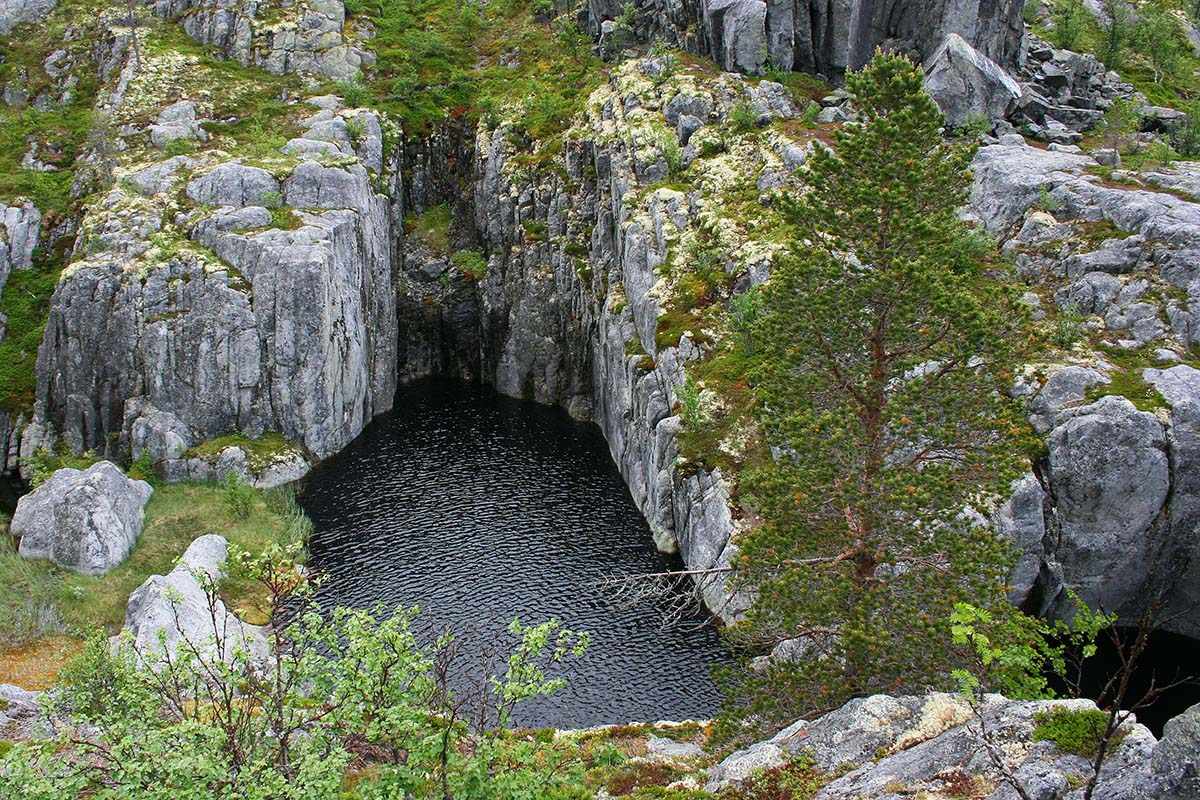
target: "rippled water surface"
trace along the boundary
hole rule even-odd
[[[607,592],[595,583],[609,577],[659,571],[679,566],[655,552],[648,528],[629,496],[597,427],[573,421],[561,410],[509,399],[464,383],[437,381],[400,389],[393,412],[378,418],[343,452],[318,467],[309,478],[300,501],[317,526],[311,546],[313,566],[329,574],[320,597],[324,605],[420,605],[422,629],[455,629],[463,654],[477,653],[499,637],[514,616],[527,624],[555,617],[572,628],[592,632],[592,647],[567,670],[568,687],[552,698],[535,700],[516,715],[518,724],[570,726],[711,716],[720,698],[708,675],[709,664],[723,657],[716,632],[690,624],[664,631],[653,609],[627,609],[606,602]]]

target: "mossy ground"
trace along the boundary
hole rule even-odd
[[[222,487],[209,485],[177,484],[158,488],[147,506],[145,526],[128,560],[103,576],[85,576],[41,560],[24,560],[17,553],[14,539],[5,532],[0,533],[0,649],[0,682],[19,679],[22,685],[44,685],[81,640],[83,632],[98,625],[113,634],[123,625],[127,598],[150,574],[167,574],[192,541],[203,534],[216,533],[248,551],[258,552],[271,543],[304,539],[308,526],[286,489],[256,493],[248,516],[238,517],[224,500]],[[250,584],[235,577],[225,580],[221,588],[229,603],[261,617],[247,621],[261,622],[262,598],[258,597]]]
[[[1063,752],[1090,759],[1096,756],[1109,722],[1109,713],[1098,709],[1073,709],[1061,707],[1035,713],[1034,718],[1035,725],[1032,735],[1032,741],[1051,741]],[[1124,737],[1124,733],[1117,732],[1108,746],[1113,747]]]
[[[283,458],[292,456],[301,452],[298,446],[288,442],[280,433],[269,431],[256,439],[240,433],[230,434],[212,439],[193,448],[186,453],[184,457],[216,457],[228,447],[239,447],[246,454],[247,462],[251,469],[257,472]]]

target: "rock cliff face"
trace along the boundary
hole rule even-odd
[[[357,37],[345,31],[345,9],[341,0],[306,0],[280,8],[274,3],[255,0],[155,0],[154,9],[159,16],[178,20],[185,31],[198,41],[216,46],[242,65],[255,64],[277,75],[288,73],[321,75],[341,80],[352,78],[365,66],[374,63],[374,54],[358,46]]]
[[[1024,32],[1021,3],[1013,0],[765,0],[639,0],[634,4],[639,14],[633,25],[644,40],[660,37],[715,60],[726,69],[759,72],[769,63],[780,69],[816,72],[833,78],[865,64],[878,45],[909,52],[920,62],[931,56],[948,34],[959,35],[984,55],[1004,67],[1014,67],[1019,60]],[[593,33],[600,35],[604,22],[616,20],[623,14],[619,0],[588,0],[588,16]]]
[[[664,338],[658,327],[671,290],[670,263],[720,215],[721,194],[735,184],[746,184],[756,197],[760,171],[782,182],[787,170],[779,153],[728,143],[734,152],[704,163],[697,161],[697,146],[741,103],[750,103],[766,119],[795,116],[798,110],[778,85],[765,82],[755,87],[733,75],[711,83],[686,75],[656,86],[647,76],[658,74],[659,64],[649,60],[628,64],[590,99],[588,117],[568,140],[561,163],[566,169],[532,173],[521,167],[521,139],[507,128],[479,131],[474,153],[474,227],[489,264],[478,288],[478,318],[455,330],[455,341],[471,340],[471,324],[479,325],[481,375],[503,393],[562,406],[575,416],[598,422],[634,498],[663,549],[678,549],[690,569],[725,568],[736,550],[730,541],[735,528],[727,485],[720,471],[691,470],[681,465],[676,440],[680,422],[676,405],[686,362],[701,355],[692,339],[703,334],[701,328]],[[669,174],[664,152],[694,137],[680,157],[708,175],[708,189],[685,193],[665,186],[639,194],[635,187],[664,183]],[[744,599],[726,594],[722,575],[705,580],[702,591],[708,606],[729,618],[744,606]],[[766,262],[771,248],[735,227],[723,233],[754,264]],[[457,316],[453,291],[438,306],[437,319]],[[688,115],[698,124],[684,134],[677,126]],[[732,257],[728,269],[740,271],[743,261]],[[792,144],[782,137],[774,145],[781,150]]]
[[[381,128],[373,113],[346,111],[330,101],[303,120],[304,132],[267,163],[271,170],[245,164],[218,151],[139,166],[88,211],[74,256],[57,289],[38,362],[39,386],[34,428],[25,449],[48,446],[58,437],[73,451],[144,453],[171,474],[190,447],[234,431],[257,437],[270,430],[301,444],[316,458],[326,457],[347,444],[373,415],[390,407],[396,372],[396,331],[391,206],[375,189],[372,174],[381,171]],[[345,131],[347,119],[357,133],[353,146]]]
[[[300,452],[319,459],[338,451],[391,402],[396,380],[436,374],[481,378],[507,394],[558,405],[601,426],[630,491],[664,550],[678,548],[689,568],[718,570],[701,589],[708,606],[729,617],[746,603],[726,592],[721,572],[736,555],[736,466],[750,419],[698,458],[679,448],[680,408],[687,367],[730,340],[723,316],[703,314],[764,279],[778,240],[771,192],[791,186],[817,130],[789,121],[801,112],[782,86],[652,58],[626,60],[588,100],[585,113],[554,142],[534,142],[512,120],[475,129],[452,123],[423,138],[386,137],[379,117],[330,97],[292,98],[284,112],[295,129],[265,152],[239,153],[225,146],[213,103],[202,96],[166,103],[163,86],[184,84],[194,61],[149,50],[136,70],[127,41],[112,33],[96,66],[105,86],[98,105],[117,129],[115,181],[87,204],[69,264],[57,288],[38,360],[37,405],[21,444],[23,455],[60,443],[75,451],[147,458],[171,479],[202,478],[233,468],[262,485],[301,473]],[[1033,365],[1020,384],[1049,454],[1000,510],[1000,526],[1022,550],[1012,597],[1035,611],[1067,615],[1066,589],[1131,617],[1162,589],[1172,611],[1200,598],[1197,528],[1197,372],[1185,351],[1200,341],[1200,281],[1195,268],[1200,236],[1200,175],[1178,169],[1125,177],[1148,184],[1139,190],[1090,174],[1100,164],[1068,145],[1042,151],[1011,135],[979,152],[970,214],[999,238],[1030,285],[1035,315],[1059,314],[1105,339],[1101,353],[1078,351],[1070,364]],[[836,74],[882,44],[958,64],[942,88],[956,95],[964,63],[978,74],[969,87],[992,85],[990,64],[1012,65],[1021,46],[1020,16],[1015,2],[758,2],[754,0],[646,0],[631,24],[639,36],[663,35],[738,69],[757,70],[769,55],[777,66]],[[341,3],[332,1],[273,8],[228,0],[163,0],[155,9],[238,61],[278,72],[343,77],[356,62]],[[1100,100],[1118,91],[1092,62],[1053,50],[1036,59],[1043,83],[1058,71],[1065,84],[1039,118],[1047,125],[1089,86]],[[36,208],[0,206],[0,278],[29,264],[41,219]],[[263,474],[248,474],[245,453],[196,449],[229,433],[259,437],[267,431],[295,445]],[[587,17],[597,30],[621,14],[612,0],[591,0]],[[19,420],[0,420],[11,466]],[[979,95],[979,108],[1013,104],[1013,86],[998,97]],[[1181,616],[1173,628],[1200,636],[1200,622]],[[84,155],[84,172],[103,167],[100,150]]]
[[[1158,599],[1166,603],[1159,616],[1171,619],[1166,628],[1191,636],[1200,636],[1200,621],[1190,612],[1200,594],[1200,506],[1194,474],[1200,371],[1185,361],[1196,341],[1193,320],[1200,290],[1195,250],[1200,239],[1200,203],[1156,189],[1155,181],[1177,185],[1189,180],[1187,172],[1142,176],[1147,188],[1106,182],[1093,174],[1100,165],[1074,148],[1044,151],[1008,137],[999,144],[982,148],[976,159],[972,212],[999,238],[1036,294],[1027,295],[1036,316],[1058,313],[1064,336],[1095,339],[1100,350],[1070,349],[1072,364],[1032,365],[1018,389],[1027,397],[1035,430],[1046,435],[1047,455],[1036,476],[1025,479],[1000,514],[1001,527],[1024,553],[1013,578],[1014,598],[1036,612],[1069,617],[1073,610],[1065,591],[1074,588],[1085,602],[1134,619]]]

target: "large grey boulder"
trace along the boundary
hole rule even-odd
[[[1020,96],[1022,91],[1016,81],[994,62],[974,48],[956,33],[950,33],[925,64],[924,86],[945,115],[947,124],[953,128],[963,127],[977,119],[992,121],[1004,118]]]
[[[1123,397],[1109,395],[1090,405],[1076,409],[1047,437],[1049,489],[1054,501],[1053,515],[1060,539],[1054,556],[1062,568],[1065,585],[1074,587],[1091,608],[1102,607],[1110,611],[1137,611],[1157,562],[1165,535],[1160,515],[1171,484],[1166,439],[1162,424],[1154,414],[1141,411]],[[1060,613],[1071,614],[1064,597]]]
[[[1109,383],[1110,379],[1096,370],[1076,365],[1070,365],[1055,371],[1028,404],[1031,424],[1039,434],[1047,434],[1060,420],[1060,414],[1066,409],[1081,405],[1086,398],[1089,391],[1096,385]]]
[[[0,35],[8,35],[19,24],[29,22],[40,22],[53,10],[56,5],[57,0],[0,0]]]
[[[195,166],[196,160],[187,156],[179,155],[132,171],[125,178],[139,193],[147,197],[171,190],[182,177],[181,173],[191,169]]]
[[[227,610],[222,600],[211,591],[223,575],[229,548],[225,539],[217,534],[206,534],[193,541],[172,571],[166,575],[152,575],[130,595],[127,605],[125,623],[133,648],[142,659],[152,663],[183,646],[186,652],[194,652],[204,658],[231,658],[236,649],[243,649],[254,657],[261,657],[267,650],[265,635],[258,627],[245,624]]]
[[[164,147],[175,140],[207,140],[207,135],[197,119],[195,103],[187,100],[181,100],[163,109],[149,130],[151,142],[155,147]]]
[[[29,202],[18,206],[7,206],[0,203],[0,277],[0,287],[11,269],[27,269],[32,267],[33,252],[37,245],[41,221],[41,214],[37,208]]]
[[[12,684],[0,683],[0,730],[9,741],[31,738],[48,738],[54,735],[53,722],[45,693],[36,691],[30,691]]]
[[[1167,628],[1194,637],[1200,637],[1200,619],[1191,611],[1200,606],[1200,509],[1200,370],[1186,365],[1178,365],[1165,370],[1145,369],[1142,376],[1166,401],[1171,408],[1167,430],[1168,455],[1171,469],[1172,489],[1167,511],[1170,536],[1159,558],[1158,567],[1166,593],[1167,606],[1163,616],[1170,618]]]
[[[44,484],[20,499],[12,519],[11,533],[20,538],[19,552],[23,558],[47,558],[62,566],[90,575],[103,574],[124,561],[136,542],[144,521],[144,508],[154,490],[147,482],[128,478],[112,463],[103,460],[83,471],[68,468],[57,470]]]
[[[981,147],[972,164],[974,180],[970,205],[972,211],[993,235],[1004,235],[1021,219],[1025,213],[1059,177],[1060,173],[1073,173],[1085,169],[1092,161],[1087,156],[1032,148],[1022,141]]]

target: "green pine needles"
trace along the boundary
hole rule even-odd
[[[993,277],[998,266],[982,260],[956,210],[966,202],[972,147],[943,140],[943,117],[922,86],[922,73],[906,57],[879,53],[865,70],[846,77],[863,119],[839,132],[833,149],[817,147],[805,170],[806,193],[782,200],[795,239],[763,290],[763,311],[755,342],[760,354],[752,379],[768,440],[779,455],[770,466],[746,477],[751,504],[764,522],[744,539],[735,578],[757,598],[747,617],[730,631],[735,641],[758,653],[786,641],[792,657],[740,674],[730,704],[765,726],[827,709],[859,694],[951,685],[950,671],[961,659],[946,621],[959,600],[1007,614],[1003,586],[1007,570],[1006,548],[990,534],[985,514],[1024,465],[1015,457],[1029,441],[1023,414],[1007,394],[1026,322],[1008,289]]]

